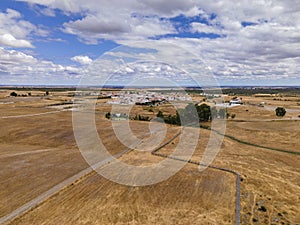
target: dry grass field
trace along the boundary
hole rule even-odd
[[[93,172],[68,186],[33,209],[7,224],[235,224],[235,176],[230,173],[210,168],[200,172],[197,165],[186,164],[183,169],[165,181],[154,185],[142,187],[131,187],[115,183]],[[241,224],[300,224],[299,210],[300,206],[300,155],[277,151],[276,149],[295,152],[300,152],[299,135],[300,120],[298,120],[299,98],[293,97],[282,97],[283,100],[274,100],[274,97],[242,97],[246,105],[228,108],[228,113],[237,115],[234,119],[228,119],[225,137],[220,150],[212,165],[233,170],[241,174]],[[0,161],[1,165],[0,178],[0,217],[4,216],[38,196],[59,183],[88,167],[78,148],[73,134],[71,105],[63,103],[73,100],[65,93],[51,93],[51,96],[42,96],[42,92],[32,92],[33,97],[7,97],[11,91],[0,91]],[[148,122],[130,121],[130,127],[133,134],[145,140],[136,149],[122,156],[118,160],[134,166],[148,166],[161,162],[164,158],[152,155],[150,150],[153,145]],[[111,105],[104,104],[106,100],[97,100],[95,120],[98,133],[105,147],[112,155],[122,151],[126,148],[117,137],[110,121],[104,118],[105,113],[111,111]],[[154,107],[152,113],[147,106],[134,106],[131,113],[154,117],[159,109],[167,115],[174,113],[175,109],[171,104]],[[201,129],[199,140],[192,157],[196,162],[201,160],[210,136],[210,130]],[[159,151],[159,153],[171,154],[180,141],[180,136]],[[275,116],[274,109],[277,105],[288,108],[286,116],[282,119]],[[169,140],[179,131],[180,127],[168,126],[164,141]],[[255,106],[261,102],[265,102],[265,107]],[[122,127],[125,122],[121,121],[116,125]]]

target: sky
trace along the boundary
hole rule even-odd
[[[126,65],[125,69],[115,70],[120,81],[137,71],[144,74],[146,78],[155,72],[160,77],[167,73],[167,78],[178,84],[185,85],[181,76],[182,72],[175,72],[179,69],[187,68],[188,72],[194,68],[193,72],[199,68],[196,64],[201,63],[207,70],[199,70],[199,76],[202,80],[206,79],[203,73],[209,72],[219,85],[265,85],[281,86],[288,85],[300,86],[300,0],[255,0],[251,1],[241,0],[221,0],[211,1],[189,0],[107,0],[0,0],[0,85],[77,85],[92,68],[103,69],[108,57],[103,62],[103,54],[113,56],[124,57],[125,61],[133,55],[136,59],[142,55],[143,60],[161,61],[152,64],[144,63],[143,70]],[[166,63],[172,67],[182,65],[182,68],[177,68],[171,73]],[[134,50],[137,45],[140,49],[138,53]],[[146,51],[151,45],[151,51]]]

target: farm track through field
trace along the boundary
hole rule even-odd
[[[157,156],[171,159],[185,162],[214,169],[230,173],[235,175],[236,177],[236,204],[235,208],[236,208],[235,212],[236,216],[235,219],[235,223],[236,225],[240,225],[240,178],[240,174],[237,172],[230,169],[223,168],[215,166],[202,164],[202,163],[191,160],[184,159],[177,157],[170,156],[165,154],[157,153],[158,151],[170,143],[174,140],[181,134],[182,134],[184,128],[182,128],[180,132],[179,132],[172,138],[168,141],[163,144],[152,151],[151,154]]]
[[[42,194],[33,199],[22,206],[16,209],[10,213],[0,218],[0,224],[4,224],[9,222],[15,219],[16,218],[21,216],[33,209],[51,197],[73,184],[77,181],[87,176],[95,170],[100,167],[114,160],[131,151],[134,147],[130,148],[127,148],[120,152],[104,160],[94,164],[87,168],[61,182]],[[147,133],[143,136],[145,136],[149,135],[149,133]],[[139,145],[142,141],[140,141],[140,142],[135,145]],[[159,129],[158,131],[155,132],[159,132]]]
[[[45,149],[37,150],[22,152],[16,153],[4,154],[0,154],[0,158],[4,158],[18,156],[30,154],[34,154],[46,152],[58,150],[60,149],[55,148],[51,148],[49,149]]]
[[[15,118],[19,118],[30,117],[44,115],[49,114],[53,114],[58,113],[63,111],[51,111],[49,112],[40,113],[32,114],[19,115],[11,116],[4,116],[0,117],[0,119],[4,119]]]
[[[15,210],[4,217],[0,218],[0,224],[4,224],[10,222],[16,218],[21,216],[40,205],[40,204],[44,202],[51,197],[73,184],[77,181],[87,176],[95,170],[100,167],[110,162],[115,159],[120,157],[132,150],[132,148],[127,148],[121,152],[107,159],[97,163],[83,170],[69,178],[58,184],[42,194],[20,207]],[[152,151],[151,154],[156,156],[168,158],[189,163],[214,169],[230,173],[236,175],[236,202],[235,217],[236,225],[240,225],[240,174],[232,170],[215,166],[201,164],[200,162],[192,161],[170,156],[156,152],[164,147],[169,144],[175,139],[182,134],[184,128],[183,128],[169,140],[164,143]]]

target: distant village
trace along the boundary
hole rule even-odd
[[[191,99],[187,94],[179,93],[171,93],[165,94],[153,92],[137,92],[125,91],[127,92],[113,93],[109,94],[109,93],[106,95],[111,97],[111,101],[106,102],[109,104],[126,105],[151,105],[155,106],[166,103],[166,102],[183,101],[191,101]]]

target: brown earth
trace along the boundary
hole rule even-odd
[[[114,183],[94,173],[87,176],[55,195],[39,206],[9,224],[182,224],[234,224],[235,212],[235,178],[232,174],[208,168],[201,173],[196,165],[187,164],[180,172],[161,183],[144,187],[130,187]],[[62,111],[64,107],[57,109],[49,108],[49,105],[61,103],[71,100],[66,95],[62,96],[56,93],[49,97],[29,97],[5,98],[9,92],[1,92],[0,101],[7,104],[0,104],[0,119],[1,123],[0,134],[0,160],[2,167],[0,174],[1,181],[0,188],[0,216],[4,216],[67,178],[88,167],[77,148],[72,129],[72,112]],[[299,224],[300,192],[300,156],[243,144],[225,137],[220,150],[212,165],[234,170],[241,174],[241,224]],[[247,105],[227,109],[230,114],[235,113],[236,117],[227,122],[226,134],[247,142],[267,147],[299,152],[299,121],[290,119],[298,113],[287,113],[283,120],[278,121],[273,111],[252,105],[264,101],[266,105],[276,106],[281,103],[296,110],[298,98],[288,99],[291,101],[281,101],[268,97],[243,97]],[[111,154],[115,154],[126,148],[115,135],[110,121],[104,119],[104,114],[112,108],[105,104],[105,100],[99,100],[96,109],[96,123],[99,136]],[[143,151],[139,149],[122,156],[119,160],[135,166],[153,165],[165,159],[151,155],[150,151]],[[130,128],[136,136],[145,138],[145,143],[142,148],[147,149],[147,140],[151,140],[149,132],[149,122],[130,121]],[[192,159],[197,161],[201,161],[211,132],[202,128]],[[149,112],[149,108],[140,106],[133,109],[132,113],[143,113],[154,117],[158,110],[162,110],[166,114],[174,112],[174,106],[167,105],[155,108],[153,112]],[[179,143],[180,137],[159,151],[161,153],[170,154]],[[172,137],[179,129],[169,126],[165,141]],[[46,112],[56,112],[51,114],[27,116]],[[22,118],[14,116],[28,115]]]

